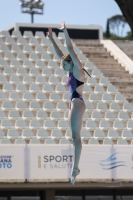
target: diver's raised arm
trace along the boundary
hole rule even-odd
[[[59,29],[63,31],[65,36],[66,44],[68,49],[73,48],[73,46],[70,39],[68,32],[66,28],[65,22],[63,22],[65,21],[61,22],[61,25]]]
[[[75,67],[80,68],[82,67],[82,65],[77,56],[73,48],[72,42],[71,41],[67,30],[65,24],[64,20],[62,23],[61,21],[61,27],[59,29],[63,31],[65,36],[67,48],[69,53],[71,57]]]
[[[56,53],[59,58],[61,59],[63,55],[62,51],[60,50],[53,38],[52,33],[52,28],[48,27],[49,32],[46,32],[46,33],[48,37],[52,43],[54,47]]]

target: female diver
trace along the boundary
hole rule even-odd
[[[85,111],[86,109],[85,103],[83,100],[82,96],[85,77],[84,71],[88,72],[86,70],[82,68],[82,65],[74,51],[73,47],[66,28],[65,23],[66,22],[61,22],[61,26],[59,29],[63,31],[65,36],[67,48],[69,53],[64,55],[55,42],[52,36],[52,30],[49,26],[47,34],[48,37],[51,41],[54,47],[55,51],[57,55],[61,60],[62,65],[64,70],[68,72],[69,72],[69,76],[67,80],[67,84],[70,94],[70,100],[71,100],[69,112],[68,116],[68,120],[70,127],[72,135],[73,142],[74,148],[74,159],[72,171],[71,176],[71,183],[74,185],[76,177],[80,172],[78,166],[82,148],[81,138],[80,135],[82,123],[82,119]],[[90,76],[88,73],[87,74]]]

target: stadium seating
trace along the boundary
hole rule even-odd
[[[35,38],[40,39],[45,38],[44,32],[38,31],[36,31],[35,34]]]
[[[12,34],[12,38],[17,38],[15,39],[20,38],[22,37],[22,35],[20,31],[13,30]]]
[[[111,139],[117,139],[121,138],[121,137],[117,131],[118,130],[109,130],[108,133],[108,138]]]
[[[1,104],[0,115],[1,126],[0,137],[0,144],[47,144],[63,144],[65,145],[72,144],[72,134],[68,123],[69,99],[69,93],[66,86],[67,72],[63,70],[60,59],[58,58],[50,41],[43,32],[36,31],[35,36],[29,31],[25,31],[23,35],[18,31],[13,31],[11,38],[8,31],[2,31],[0,37],[0,82],[1,86],[0,97]],[[117,83],[117,76],[114,71],[120,70],[119,64],[109,56],[108,52],[96,41],[87,41],[86,43],[88,50],[82,45],[82,41],[78,40],[71,40],[75,51],[84,68],[91,74],[91,78],[85,73],[85,83],[83,92],[83,96],[86,106],[86,110],[83,116],[83,126],[81,132],[82,145],[125,145],[132,145],[133,135],[133,107],[131,98],[127,98],[120,88]],[[54,32],[55,41],[59,46],[59,47],[64,53],[68,52],[64,38],[64,34],[60,32],[58,38]],[[109,66],[113,67],[118,66],[111,74]],[[105,54],[109,58],[107,59],[103,58]],[[83,53],[90,50],[90,54]],[[97,56],[98,57],[93,53],[97,52]],[[123,70],[119,73],[123,74]],[[91,54],[91,57],[87,56]]]

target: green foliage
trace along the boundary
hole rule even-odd
[[[132,40],[133,40],[132,36],[132,32],[130,31],[128,32],[127,33],[127,34],[125,38],[125,39]]]
[[[109,19],[107,19],[106,30],[106,37],[109,38],[110,36],[110,30],[109,23]]]
[[[133,40],[132,36],[132,32],[131,31],[126,33],[128,34],[124,37],[121,37],[114,34],[110,34],[110,37],[106,37],[106,32],[103,33],[103,39],[117,40]]]
[[[118,24],[122,22],[126,23],[126,21],[123,15],[115,15],[111,17],[110,20],[111,21],[115,23],[119,23]]]
[[[106,37],[108,38],[112,36],[114,39],[114,35],[118,34],[116,35],[119,37],[123,37],[123,34],[124,28],[127,22],[126,21],[123,15],[115,15],[111,17],[107,20],[106,29]]]
[[[133,40],[132,36],[132,32],[131,31],[126,33],[128,34],[124,37],[123,38],[123,34],[124,28],[127,22],[126,21],[123,15],[115,15],[113,16],[108,19],[107,18],[106,30],[103,34],[103,38],[105,39],[118,40]]]

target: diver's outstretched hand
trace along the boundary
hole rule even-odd
[[[64,21],[62,21],[60,27],[58,29],[63,31],[64,30],[66,29],[66,26]]]

